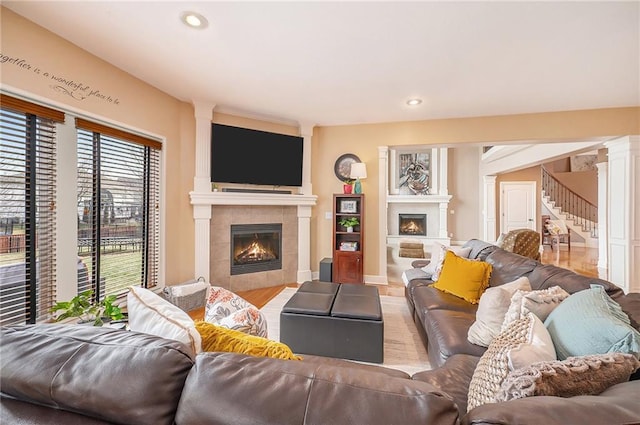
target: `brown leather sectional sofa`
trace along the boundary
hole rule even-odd
[[[477,363],[486,349],[467,341],[468,330],[476,318],[477,306],[431,287],[432,281],[426,278],[417,277],[409,281],[405,291],[407,302],[428,354],[433,370],[421,372],[414,375],[413,379],[430,383],[444,390],[452,396],[460,412],[461,422],[465,424],[626,424],[640,424],[640,379],[616,385],[597,396],[580,396],[568,398],[541,396],[479,406],[467,413],[467,395],[470,382]],[[469,258],[485,261],[493,265],[489,286],[496,286],[511,282],[522,276],[527,276],[533,290],[544,289],[558,285],[571,294],[589,288],[592,283],[602,285],[610,296],[619,303],[630,318],[632,326],[640,330],[640,293],[624,294],[620,287],[604,280],[582,276],[571,271],[508,252],[496,246],[473,238],[464,245],[472,248]],[[419,259],[413,266],[417,268],[422,265]]]
[[[57,424],[62,425],[135,424],[163,425],[212,424],[254,425],[349,424],[458,424],[458,412],[449,395],[428,383],[411,380],[405,372],[343,360],[305,355],[303,361],[254,357],[230,353],[202,353],[193,358],[187,346],[179,342],[140,333],[90,326],[49,324],[2,328],[0,350],[0,424]]]
[[[303,362],[255,357],[229,353],[201,353],[194,358],[182,343],[140,333],[101,328],[53,324],[4,327],[0,333],[0,424],[33,424],[87,425],[108,424],[188,424],[279,425],[330,424],[334,425],[419,424],[623,424],[640,423],[640,380],[618,384],[599,395],[565,398],[540,396],[481,406],[466,412],[469,382],[483,349],[466,342],[467,329],[475,319],[475,306],[428,287],[430,281],[414,279],[407,288],[407,299],[430,355],[433,368],[410,376],[401,371],[343,360],[305,355]],[[607,282],[579,276],[572,272],[512,254],[480,241],[471,240],[472,258],[480,258],[494,264],[491,285],[507,283],[522,275],[528,275],[534,289],[558,285],[574,293],[593,282],[601,283],[631,317],[636,329],[640,315],[640,294],[625,295],[616,287]]]

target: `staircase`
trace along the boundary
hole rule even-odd
[[[568,228],[570,228],[572,233],[579,235],[584,241],[584,246],[598,248],[598,227],[597,225],[598,213],[597,207],[574,192],[560,182],[543,167],[541,167],[542,173],[542,202],[552,215],[559,219],[564,220]],[[572,244],[575,242],[572,237]]]

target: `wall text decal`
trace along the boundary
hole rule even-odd
[[[76,100],[81,101],[90,98],[96,98],[115,105],[120,105],[119,99],[103,93],[99,90],[83,83],[54,73],[43,70],[24,59],[19,57],[7,55],[0,53],[0,64],[3,65],[7,64],[12,65],[26,72],[32,72],[45,78],[53,81],[49,88],[66,95]]]

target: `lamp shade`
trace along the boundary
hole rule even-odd
[[[351,166],[350,174],[350,178],[355,179],[363,179],[367,177],[366,164],[361,162],[362,163],[352,163]]]

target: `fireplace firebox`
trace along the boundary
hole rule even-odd
[[[282,223],[273,223],[271,224],[253,224],[231,225],[231,239],[230,274],[234,275],[281,269],[282,267],[281,251],[282,245]]]
[[[399,213],[399,235],[426,236],[426,214],[407,214]]]

